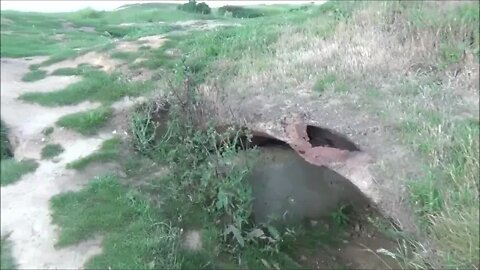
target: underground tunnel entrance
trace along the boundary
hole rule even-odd
[[[339,153],[361,152],[360,148],[343,136],[327,129],[313,126],[306,126],[306,136],[299,136],[288,143],[260,132],[253,132],[250,147],[256,146],[260,152],[254,167],[246,178],[251,185],[253,194],[253,218],[256,224],[274,224],[279,227],[288,228],[303,228],[305,234],[293,244],[291,255],[305,266],[314,269],[329,269],[343,267],[350,269],[393,269],[401,267],[395,259],[378,251],[391,250],[396,247],[396,242],[381,233],[368,219],[379,215],[370,205],[370,200],[348,179],[327,167],[328,160],[343,161]],[[304,148],[308,154],[311,149],[322,152],[326,148],[327,157],[322,154],[310,156],[301,156]],[[304,139],[312,146],[310,150],[304,142],[297,141]],[[334,159],[329,159],[328,153],[333,153]],[[302,126],[298,133],[302,135]]]
[[[288,143],[274,137],[258,131],[253,131],[250,140],[243,138],[239,139],[245,147],[258,147],[260,153],[257,162],[247,178],[252,187],[254,200],[253,205],[254,218],[257,223],[265,223],[275,221],[284,224],[293,224],[308,219],[320,219],[329,217],[335,210],[344,205],[354,205],[358,209],[369,208],[369,201],[356,186],[347,179],[326,166],[319,166],[308,161],[294,150],[291,145],[303,144],[295,140]],[[360,151],[360,148],[343,136],[330,130],[310,125],[304,126],[306,135],[303,139],[311,144],[311,148],[323,147],[329,150],[352,151]],[[302,129],[297,132],[302,134]]]
[[[360,148],[345,137],[333,131],[315,126],[299,125],[296,130],[297,134],[290,134],[291,139],[287,142],[261,132],[253,131],[249,147],[257,146],[260,154],[247,178],[252,188],[253,198],[253,219],[256,224],[273,224],[281,228],[303,228],[305,235],[294,243],[290,254],[305,266],[315,269],[327,269],[338,268],[339,264],[350,269],[392,269],[399,268],[398,261],[377,251],[390,250],[396,248],[396,242],[381,233],[367,218],[380,216],[371,206],[371,201],[348,179],[328,167],[328,162],[345,162],[344,157],[348,158],[349,154],[361,152]]]

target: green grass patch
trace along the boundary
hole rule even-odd
[[[37,69],[36,70],[32,70],[27,73],[22,77],[22,81],[27,82],[31,82],[35,81],[40,80],[46,77],[47,73],[46,71]]]
[[[84,112],[75,113],[61,117],[56,123],[58,126],[67,128],[75,131],[81,134],[86,135],[91,135],[95,134],[103,127],[104,127],[113,114],[113,109],[109,107],[102,107],[95,109]]]
[[[79,76],[88,75],[89,72],[94,72],[99,70],[95,67],[88,64],[79,64],[77,67],[73,68],[69,67],[65,68],[61,68],[54,70],[51,74],[51,75],[60,76]]]
[[[326,74],[316,81],[313,87],[313,90],[318,93],[322,93],[328,90],[332,90],[335,92],[340,93],[344,93],[348,91],[349,90],[349,86],[346,82],[345,80],[338,78],[338,76],[332,73],[327,73],[329,74]]]
[[[424,174],[421,178],[412,180],[409,185],[410,198],[420,219],[423,228],[435,238],[441,248],[445,265],[453,267],[474,265],[478,264],[480,249],[476,240],[480,237],[478,225],[479,216],[478,209],[479,194],[478,189],[480,148],[479,143],[479,128],[477,124],[466,121],[458,121],[440,124],[446,126],[445,130],[440,131],[436,130],[439,124],[446,120],[434,114],[423,113],[422,122],[409,123],[404,131],[404,139],[411,143],[419,153],[427,157],[430,162],[426,162],[424,166]],[[448,135],[448,140],[442,140]]]
[[[15,260],[13,257],[11,247],[11,243],[8,238],[8,235],[4,235],[6,236],[2,236],[0,244],[1,252],[0,270],[1,269],[10,270],[16,269],[17,268]]]
[[[105,269],[103,268],[124,269],[179,269],[180,259],[177,254],[180,229],[171,227],[166,223],[160,222],[157,211],[153,211],[142,197],[120,185],[114,176],[103,176],[94,180],[82,191],[65,193],[55,196],[51,201],[53,223],[60,226],[60,235],[57,245],[61,247],[74,244],[98,235],[103,235],[103,252],[93,257],[86,263],[85,268]]]
[[[41,157],[44,159],[50,159],[56,156],[57,156],[64,151],[64,148],[59,144],[48,144],[42,149],[41,153]]]
[[[20,179],[24,175],[28,173],[33,172],[37,169],[38,165],[37,161],[31,160],[27,160],[17,161],[13,159],[2,159],[1,162],[0,182],[2,186],[14,183]]]
[[[99,150],[98,150],[92,154],[67,164],[67,168],[72,169],[80,170],[85,168],[93,162],[106,162],[113,161],[118,159],[120,154],[121,140],[118,138],[113,138],[103,142]]]
[[[124,77],[119,74],[107,74],[101,71],[91,70],[83,73],[84,79],[77,83],[73,84],[62,90],[44,93],[26,93],[20,96],[21,99],[26,101],[36,103],[45,106],[61,106],[77,104],[84,101],[101,102],[104,104],[109,104],[120,99],[125,96],[138,96],[145,93],[151,89],[153,84],[152,82],[128,82]]]

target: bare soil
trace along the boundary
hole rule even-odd
[[[92,166],[86,173],[66,169],[66,164],[91,153],[98,149],[103,141],[114,136],[110,130],[102,130],[99,135],[92,137],[85,137],[68,130],[58,128],[47,138],[42,134],[42,130],[53,125],[63,115],[95,108],[101,104],[86,102],[73,106],[56,107],[50,108],[24,102],[16,98],[24,92],[44,92],[58,90],[78,81],[79,77],[51,76],[36,82],[25,83],[21,81],[22,76],[29,71],[28,66],[43,61],[43,57],[21,59],[1,59],[1,116],[10,130],[9,136],[14,146],[16,159],[31,158],[36,159],[39,165],[36,171],[26,175],[15,184],[1,187],[1,236],[10,234],[9,238],[12,242],[13,255],[20,269],[79,269],[92,256],[101,252],[101,238],[90,239],[77,245],[63,248],[55,248],[58,235],[58,228],[51,224],[49,202],[52,196],[64,192],[79,189],[96,175],[108,172],[115,172],[118,168],[110,165]],[[58,143],[66,150],[52,161],[40,160],[40,150],[48,143]],[[47,68],[51,70],[61,67],[74,67],[79,63],[96,61],[107,66],[110,60],[92,59],[93,54],[88,54],[79,59],[65,61]],[[126,99],[113,104],[115,111],[123,111],[136,102]],[[126,132],[117,126],[119,134]]]
[[[43,68],[50,74],[54,71],[61,68],[75,68],[81,64],[88,64],[92,66],[98,67],[102,70],[106,72],[110,72],[114,70],[118,66],[121,64],[121,61],[111,58],[108,54],[96,52],[89,52],[73,59],[69,59],[59,62],[53,64]]]

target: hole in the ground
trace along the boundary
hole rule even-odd
[[[349,141],[346,137],[328,129],[318,127],[310,125],[307,125],[306,131],[309,138],[309,140],[313,147],[320,146],[327,146],[344,150],[355,151],[360,151],[359,147],[356,146],[353,142]]]

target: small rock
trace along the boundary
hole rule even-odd
[[[360,232],[360,225],[357,223],[355,226],[354,230],[356,231],[354,232]]]
[[[190,250],[200,250],[202,247],[201,235],[199,231],[193,230],[189,231],[188,230],[185,234],[184,242],[185,248],[189,249]]]
[[[318,221],[315,220],[311,220],[310,223],[312,227],[314,227],[318,225]]]
[[[117,132],[117,130],[115,130],[111,132],[113,133],[111,134],[116,134]]]
[[[303,262],[307,260],[307,257],[305,255],[301,255],[299,260]]]
[[[46,139],[43,137],[41,139],[42,142],[45,142]]]
[[[350,242],[348,240],[344,240],[342,241],[344,244],[348,244]]]

